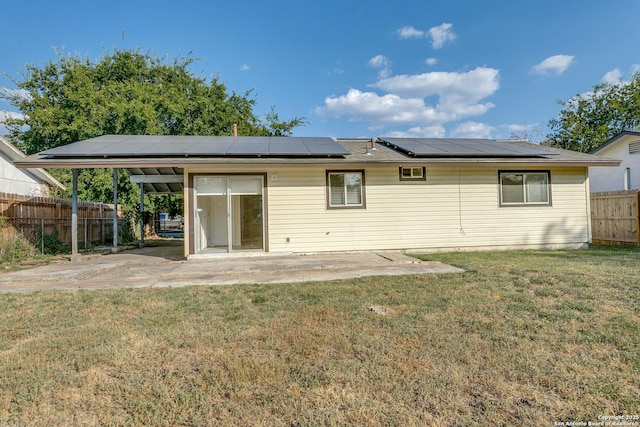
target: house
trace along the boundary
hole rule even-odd
[[[52,188],[63,190],[66,189],[62,184],[45,171],[39,168],[19,169],[14,166],[14,161],[24,158],[25,155],[4,138],[0,136],[0,193],[24,196],[41,197],[48,197]]]
[[[421,251],[527,248],[583,248],[591,241],[589,209],[589,168],[595,166],[617,166],[620,162],[600,157],[522,142],[480,139],[393,138],[349,139],[291,137],[120,136],[107,135],[44,151],[15,163],[20,167],[126,168],[134,181],[146,191],[184,194],[185,255],[191,258],[214,256],[218,254],[251,255],[266,253],[310,253],[324,251],[363,251],[386,250]]]
[[[606,168],[590,168],[591,192],[597,192],[612,191],[636,189],[640,189],[640,132],[629,131],[625,131],[610,139],[592,151],[591,154],[601,155],[613,159],[620,160],[620,165],[616,167]]]

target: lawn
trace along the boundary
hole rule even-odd
[[[430,425],[435,426],[514,425],[552,426],[561,422],[599,421],[599,417],[620,415],[631,418],[640,415],[640,250],[598,247],[582,251],[529,251],[439,254],[421,256],[467,269],[461,274],[382,277],[294,284],[50,292],[0,295],[0,425],[372,425]],[[385,307],[386,316],[367,309],[372,306]]]

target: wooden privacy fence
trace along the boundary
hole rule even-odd
[[[591,193],[591,211],[592,237],[593,243],[613,245],[633,245],[640,246],[640,215],[639,190],[627,190],[607,192]]]
[[[71,245],[71,200],[40,197],[31,197],[12,194],[0,193],[0,215],[6,218],[8,223],[23,234],[32,244],[37,245],[43,241],[39,236],[54,236],[64,244]],[[80,245],[86,248],[98,245],[111,244],[113,236],[113,205],[101,203],[85,202],[79,202],[77,211],[78,215],[78,238]],[[124,225],[125,221],[120,210],[118,210],[118,226]]]

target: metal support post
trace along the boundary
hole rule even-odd
[[[118,168],[113,168],[113,202],[114,206],[113,219],[113,243],[112,252],[117,252],[118,242],[118,217],[117,213],[118,209],[118,201],[117,197],[118,189]]]
[[[140,182],[140,224],[141,240],[139,246],[144,248],[145,244],[145,239],[144,241],[145,236],[144,213],[144,184]]]

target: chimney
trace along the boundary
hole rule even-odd
[[[376,151],[377,150],[376,145],[376,138],[371,138],[371,149],[372,151]]]
[[[238,136],[237,124],[235,122],[232,126],[232,128],[233,136],[236,137]]]

